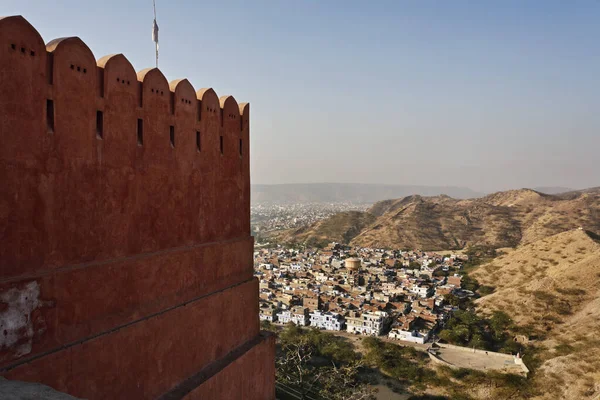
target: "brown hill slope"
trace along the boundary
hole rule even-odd
[[[600,395],[600,387],[594,387],[600,380],[600,278],[600,244],[589,236],[585,231],[577,229],[562,233],[524,245],[480,267],[472,275],[482,284],[496,286],[495,292],[477,300],[478,308],[484,312],[501,310],[509,314],[517,324],[538,340],[533,343],[542,350],[540,363],[534,378],[536,385],[541,391],[540,398],[549,399],[585,399]]]
[[[381,214],[376,221],[353,239],[352,244],[370,247],[394,247],[436,249],[462,248],[470,243],[491,243],[503,246],[513,246],[519,242],[521,233],[518,222],[514,220],[508,208],[489,204],[478,199],[470,200],[458,200],[445,196],[428,197],[412,196],[387,204],[384,208],[377,204],[369,211]]]
[[[600,232],[600,190],[594,189],[561,195],[548,195],[528,189],[522,189],[495,193],[478,199],[457,200],[444,195],[432,197],[410,196],[401,199],[378,202],[367,212],[371,217],[360,218],[356,215],[339,214],[306,228],[293,232],[286,232],[285,240],[299,242],[308,240],[329,241],[344,239],[345,243],[368,247],[412,248],[431,249],[456,249],[475,244],[485,244],[497,247],[513,247],[523,243],[528,243],[561,232],[579,227]],[[329,230],[336,235],[329,236]],[[359,223],[352,227],[354,221]],[[345,231],[345,235],[338,234]]]
[[[367,226],[374,222],[376,217],[369,213],[357,211],[348,211],[339,213],[306,227],[279,232],[275,237],[280,241],[286,242],[303,243],[310,246],[323,246],[333,241],[343,243],[348,243]]]

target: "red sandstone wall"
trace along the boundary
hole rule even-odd
[[[210,379],[198,388],[187,395],[184,400],[229,399],[253,399],[270,400],[275,399],[275,367],[274,363],[265,363],[264,360],[273,360],[275,356],[275,337],[271,336],[253,348]],[[253,379],[239,379],[248,371],[252,371]]]
[[[35,308],[31,321],[32,335],[28,339],[32,346],[26,354],[22,354],[20,346],[8,347],[0,353],[1,365],[11,365],[23,356],[32,357],[56,348],[132,322],[142,317],[159,312],[171,306],[183,303],[252,278],[252,262],[248,255],[252,250],[252,240],[244,238],[239,240],[203,245],[192,248],[176,249],[154,255],[147,255],[101,264],[97,264],[64,270],[23,281],[0,284],[0,293],[16,290],[27,293],[24,289],[33,282],[38,288],[39,306]]]
[[[9,378],[39,381],[84,398],[154,398],[190,375],[258,334],[257,284],[252,280],[252,239],[250,235],[249,104],[238,104],[232,96],[218,97],[212,89],[196,89],[185,79],[168,82],[158,68],[136,72],[123,54],[107,56],[96,61],[92,52],[78,37],[58,39],[45,44],[36,30],[22,17],[0,18],[0,371]]]
[[[149,399],[157,397],[198,370],[198,366],[204,366],[227,354],[232,349],[255,337],[259,332],[258,321],[253,313],[240,307],[240,303],[258,304],[258,285],[255,279],[238,286],[126,327],[73,346],[62,352],[54,353],[17,368],[5,374],[6,378],[42,382],[54,388],[83,398],[104,399]],[[209,399],[228,399],[233,397],[205,397]]]

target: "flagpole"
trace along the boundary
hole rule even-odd
[[[156,36],[154,39],[155,43],[155,52],[156,64],[156,68],[158,68],[158,60],[159,56],[157,31],[158,31],[157,27],[156,18],[156,7],[155,0],[153,0],[154,20],[154,26],[153,31]]]

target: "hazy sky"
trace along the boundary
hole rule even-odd
[[[213,87],[219,96],[232,93],[239,102],[251,102],[251,136],[252,178],[254,183],[344,182],[467,186],[480,191],[551,185],[578,188],[600,185],[600,1],[443,1],[285,0],[193,1],[157,0],[161,53],[160,67],[169,80],[186,76],[196,88]],[[124,53],[137,70],[154,65],[154,48],[151,40],[152,0],[91,1],[85,0],[1,0],[0,15],[22,14],[38,29],[46,42],[56,37],[78,35],[88,44],[97,58],[110,53]]]

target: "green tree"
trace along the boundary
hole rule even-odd
[[[444,301],[449,304],[453,306],[457,307],[460,305],[461,301],[457,296],[451,293],[444,295]]]
[[[275,332],[276,330],[276,326],[271,323],[271,322],[266,320],[262,320],[260,323],[260,326],[262,330],[266,330],[268,331]]]
[[[435,270],[432,275],[435,277],[446,277],[450,274],[448,273],[450,272],[444,271],[440,268],[439,268]]]
[[[324,399],[337,400],[375,400],[373,389],[366,385],[362,384],[358,376],[360,368],[362,368],[362,363],[355,362],[347,365],[338,367],[334,366],[327,369],[327,373],[323,376],[321,384],[321,389],[319,393]]]
[[[461,287],[466,290],[473,291],[471,292],[476,292],[477,290],[480,286],[479,282],[474,278],[471,277],[465,274],[462,278],[461,283]]]
[[[336,400],[346,399],[359,400],[368,400],[373,399],[371,389],[360,381],[358,373],[362,366],[359,355],[355,352],[351,344],[342,338],[314,329],[304,329],[290,324],[283,329],[278,338],[280,347],[276,360],[278,382],[291,387],[298,392],[302,399],[318,395],[325,399]]]
[[[494,311],[490,319],[489,320],[490,326],[495,333],[500,333],[506,331],[513,323],[513,322],[509,315],[502,311]]]
[[[406,268],[411,269],[419,269],[421,268],[421,264],[415,261],[410,261],[408,267]]]
[[[315,348],[306,337],[299,337],[294,341],[289,341],[281,345],[281,351],[276,360],[276,377],[278,381],[293,387],[298,391],[302,400],[306,399],[308,394],[314,389],[320,378],[324,375],[325,371],[316,369],[310,362],[312,359]]]
[[[462,310],[468,310],[474,308],[471,298],[467,297],[463,298],[459,298],[459,297],[451,293],[444,296],[444,299],[446,303],[459,308]]]

